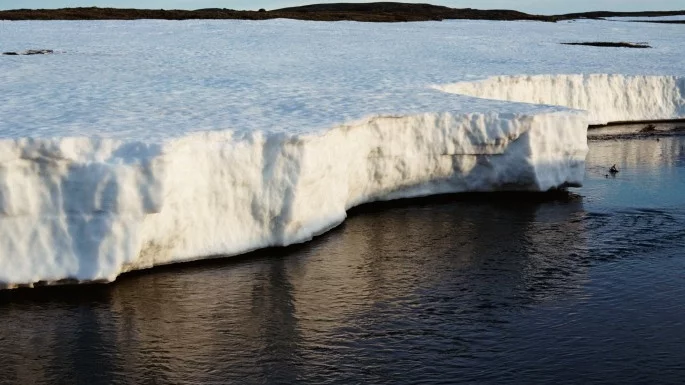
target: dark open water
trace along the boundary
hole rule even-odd
[[[0,293],[0,383],[162,384],[259,383],[578,383],[683,383],[685,372],[685,136],[591,141],[585,188],[575,190],[582,198],[549,202],[449,200],[431,204],[413,202],[394,207],[382,207],[355,214],[338,229],[301,247],[261,252],[245,258],[180,266],[125,276],[112,285]],[[604,175],[613,162],[622,170],[615,179]]]

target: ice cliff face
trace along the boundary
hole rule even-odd
[[[586,29],[573,24],[465,22],[382,25],[280,21],[259,22],[138,22],[13,23],[0,25],[17,50],[21,41],[57,49],[62,53],[39,58],[16,57],[0,60],[0,247],[0,287],[72,281],[111,281],[124,271],[220,255],[231,256],[260,248],[303,242],[343,222],[348,208],[367,202],[466,191],[544,191],[583,183],[587,124],[608,121],[683,117],[683,79],[674,76],[610,75],[517,75],[486,78],[493,74],[532,69],[554,73],[570,69],[586,72],[595,70],[604,56],[589,55],[584,61],[566,66],[564,53],[554,41],[545,49],[549,60],[532,62],[531,41],[549,36],[549,27],[579,35]],[[682,51],[662,51],[659,63],[677,63]],[[648,26],[639,32],[661,37],[660,26]],[[512,29],[522,40],[513,42],[500,29]],[[625,56],[640,63],[645,72],[654,72],[646,60]],[[633,71],[613,62],[610,69]],[[676,67],[660,67],[659,72],[674,72]],[[466,44],[455,38],[471,35]]]
[[[633,76],[593,74],[589,75],[547,75],[525,76],[503,76],[491,77],[480,81],[462,82],[436,87],[444,91],[481,98],[528,103],[555,105],[589,111],[589,124],[603,124],[614,121],[628,121],[681,118],[685,115],[685,78],[670,76]]]
[[[123,271],[221,254],[233,255],[264,247],[305,241],[343,222],[348,208],[366,202],[451,192],[516,190],[541,191],[582,182],[586,149],[586,120],[584,114],[552,112],[538,115],[428,113],[414,116],[374,117],[314,134],[297,135],[253,133],[237,136],[231,131],[194,134],[154,146],[103,139],[21,140],[3,142],[1,194],[2,198],[0,280],[6,285],[52,282],[64,279],[112,281]]]

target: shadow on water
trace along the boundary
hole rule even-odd
[[[685,357],[683,315],[675,311],[685,293],[677,273],[685,271],[683,198],[675,193],[683,167],[671,162],[677,144],[661,139],[662,156],[654,158],[638,146],[609,141],[592,145],[588,165],[588,187],[576,191],[581,195],[453,195],[367,205],[353,209],[345,224],[307,244],[259,251],[245,256],[166,267],[125,275],[112,285],[73,286],[0,292],[0,381],[15,383],[414,383],[429,379],[437,382],[518,383],[630,382],[631,378],[646,382],[679,380],[677,369]],[[658,187],[665,206],[621,195],[616,188],[636,190],[631,196],[640,198],[639,187],[647,176]],[[596,170],[622,155],[621,175],[608,180]],[[653,168],[638,168],[648,159],[653,159]],[[661,331],[645,326],[657,323]]]
[[[38,302],[53,301],[70,303],[107,301],[111,293],[111,287],[129,279],[166,272],[176,272],[202,270],[209,268],[218,268],[257,260],[281,258],[300,253],[316,244],[323,242],[346,226],[347,222],[343,223],[329,232],[316,236],[312,241],[283,247],[270,247],[239,255],[226,257],[221,255],[206,259],[175,264],[157,266],[151,269],[136,270],[122,274],[116,282],[108,284],[94,282],[85,286],[67,280],[55,285],[38,285],[32,289],[23,287],[13,290],[0,290],[0,305],[11,302],[34,301]],[[347,213],[348,218],[378,213],[394,209],[405,209],[456,204],[490,204],[504,208],[515,208],[521,204],[532,205],[551,203],[563,203],[580,202],[583,196],[564,190],[556,190],[545,193],[510,192],[442,194],[431,196],[372,202],[353,207]]]
[[[581,253],[586,249],[580,221],[583,211],[581,199],[567,195],[522,196],[512,201],[511,196],[495,194],[484,199],[473,196],[447,196],[363,206],[352,211],[346,224],[306,245],[260,251],[241,258],[163,268],[143,273],[128,274],[112,285],[71,286],[3,292],[0,319],[12,332],[3,338],[0,355],[8,365],[0,369],[1,376],[20,382],[46,380],[60,382],[73,377],[88,383],[117,382],[125,377],[164,383],[247,377],[262,382],[327,381],[354,368],[352,378],[382,381],[392,371],[417,361],[411,350],[422,356],[425,342],[435,342],[437,350],[424,358],[434,360],[461,353],[469,363],[476,355],[483,333],[504,322],[503,314],[567,292],[582,280],[583,269],[568,261],[567,251]],[[390,349],[393,353],[368,356],[375,349]],[[33,370],[25,370],[25,360],[36,363]],[[21,342],[41,340],[39,348]]]

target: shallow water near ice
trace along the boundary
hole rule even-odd
[[[566,201],[528,202],[453,200],[410,202],[392,206],[372,206],[351,216],[341,227],[308,243],[294,248],[269,250],[242,258],[171,267],[121,276],[114,284],[0,293],[0,383],[419,383],[508,383],[680,383],[685,373],[685,284],[685,135],[613,140],[590,140],[585,187],[574,190],[581,198]],[[621,171],[613,177],[606,172],[614,162]]]

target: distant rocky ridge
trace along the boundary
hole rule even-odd
[[[259,20],[282,18],[305,20],[332,21],[344,20],[370,22],[399,22],[459,19],[500,20],[530,20],[551,22],[570,19],[630,16],[662,16],[685,15],[685,11],[651,12],[592,12],[550,16],[529,14],[511,10],[482,10],[467,8],[459,9],[433,5],[390,2],[377,2],[375,3],[345,3],[317,4],[272,10],[244,11],[216,8],[192,10],[169,10],[101,8],[96,7],[51,9],[20,9],[0,11],[0,20],[112,20],[157,19],[179,20],[188,19],[236,19]]]
[[[525,14],[521,12],[505,10],[495,10],[489,11],[470,9],[456,9],[426,4],[388,3],[364,3],[362,4],[321,4],[265,11],[243,11],[216,8],[193,10],[158,10],[146,9],[88,8],[69,8],[49,10],[32,10],[24,9],[0,11],[0,19],[11,20],[91,20],[165,19],[175,20],[188,19],[239,19],[258,20],[284,18],[304,20],[335,21],[344,20],[374,22],[396,22],[456,19],[519,20],[555,21],[555,17]]]

